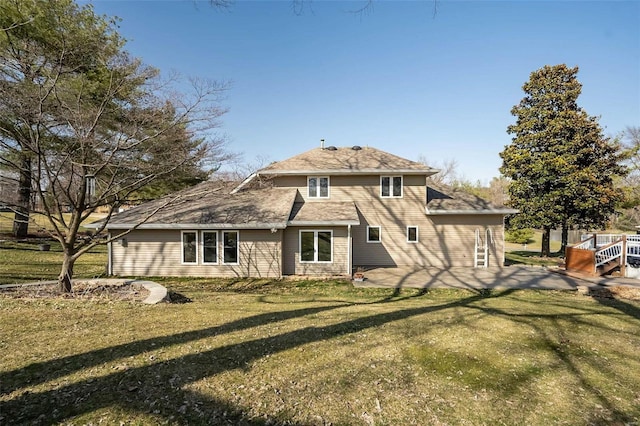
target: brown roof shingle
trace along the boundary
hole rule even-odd
[[[336,225],[357,225],[360,223],[355,203],[351,202],[295,202],[289,220],[289,225],[296,226],[310,226],[321,225],[325,226]]]
[[[235,194],[229,194],[234,185],[216,182],[203,182],[203,183],[171,195],[140,205],[114,216],[107,227],[112,229],[129,228],[146,219],[154,210],[159,209],[139,229],[225,227],[230,227],[247,229],[252,228],[285,228],[296,196],[296,189],[278,188],[266,188],[242,191]]]
[[[418,162],[413,161],[370,147],[342,147],[333,149],[329,148],[316,148],[282,161],[273,163],[257,172],[261,175],[296,174],[323,173],[330,174],[361,173],[387,173],[420,174],[430,175],[436,173],[437,170]]]
[[[509,214],[516,213],[519,211],[503,206],[497,206],[475,195],[457,188],[450,187],[439,185],[428,184],[427,191],[427,214],[433,215],[442,214]]]

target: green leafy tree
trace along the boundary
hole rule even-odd
[[[226,85],[215,82],[192,80],[193,91],[190,95],[176,94],[171,81],[162,81],[157,70],[144,64],[123,50],[124,41],[116,32],[114,20],[96,15],[90,5],[80,7],[70,0],[0,0],[0,93],[0,159],[2,166],[19,174],[20,190],[17,212],[20,224],[27,223],[30,214],[43,215],[50,221],[51,233],[62,245],[63,259],[59,281],[62,290],[71,291],[74,262],[94,246],[114,240],[122,235],[113,235],[105,241],[100,235],[114,212],[145,187],[187,171],[192,172],[215,164],[224,158],[222,140],[206,136],[219,125],[218,119],[225,111],[218,104]],[[98,209],[106,209],[107,215],[102,226],[95,233],[79,235],[80,224]],[[38,198],[36,210],[30,210],[29,201]]]
[[[573,227],[591,228],[604,226],[623,196],[622,192],[616,189],[614,182],[617,177],[626,175],[627,170],[623,164],[624,155],[617,141],[604,137],[597,118],[588,115],[577,103],[582,87],[577,79],[578,67],[570,68],[563,64],[554,66],[546,66],[532,73],[523,87],[526,96],[510,111],[516,118],[516,123],[509,126],[507,132],[512,135],[512,142],[500,153],[503,163],[500,172],[510,180],[508,192],[510,205],[520,210],[520,214],[511,220],[512,227],[533,227],[543,230],[542,255],[549,256],[550,229],[562,228],[562,252],[566,246],[568,230]]]

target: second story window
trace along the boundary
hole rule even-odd
[[[381,197],[387,198],[391,198],[393,197],[398,198],[402,197],[403,189],[403,181],[402,176],[381,176]]]
[[[308,198],[329,198],[329,177],[308,177]]]

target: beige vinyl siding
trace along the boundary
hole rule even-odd
[[[331,176],[330,201],[354,201],[358,209],[360,224],[352,228],[353,244],[353,266],[412,266],[425,267],[474,266],[475,232],[478,228],[484,237],[486,227],[492,228],[493,238],[489,259],[489,266],[501,266],[504,262],[503,215],[469,215],[427,216],[425,207],[426,201],[426,176],[403,175],[403,196],[399,198],[384,198],[380,196],[380,175],[345,175],[347,176]],[[275,178],[276,186],[297,187],[301,197],[306,198],[306,177],[298,176],[287,176]],[[367,243],[366,238],[367,226],[381,226],[381,243]],[[419,242],[410,244],[406,238],[407,226],[418,226]],[[284,273],[287,274],[296,269],[296,265],[286,252]],[[285,247],[289,247],[287,230]],[[322,200],[308,200],[312,202],[322,202]]]
[[[283,254],[284,261],[283,270],[283,275],[346,275],[348,267],[348,231],[346,227],[289,227],[284,231]],[[314,263],[300,262],[300,246],[299,242],[300,230],[310,230],[327,231],[329,230],[333,232],[332,245],[332,262],[328,263]]]
[[[361,225],[353,227],[353,266],[408,266],[429,267],[474,266],[475,234],[477,228],[484,239],[487,227],[491,229],[493,242],[490,246],[489,266],[502,266],[504,262],[503,247],[504,249],[502,215],[474,215],[428,216],[424,214],[420,217],[399,218],[399,222],[390,222],[382,224],[381,243],[366,243],[366,227],[369,220],[361,213]],[[408,224],[418,227],[419,238],[417,244],[406,240],[406,228]],[[376,224],[381,222],[385,218],[375,218]],[[369,212],[369,217],[377,214]]]
[[[238,265],[226,265],[222,263],[222,231],[218,231],[218,264],[202,264],[202,241],[200,231],[198,231],[198,264],[182,264],[181,230],[136,230],[126,235],[126,247],[119,241],[112,242],[112,271],[113,275],[136,276],[191,276],[214,277],[281,277],[282,229],[273,233],[269,230],[239,230],[239,255],[240,261]],[[118,234],[115,229],[111,234]]]

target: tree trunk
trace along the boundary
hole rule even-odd
[[[543,257],[549,257],[550,255],[550,228],[546,227],[543,230],[542,240],[541,255]]]
[[[567,225],[563,223],[562,230],[561,243],[561,247],[560,251],[563,256],[566,252],[566,248],[568,244],[568,233],[569,229]]]
[[[19,178],[19,183],[18,194],[13,224],[13,236],[16,238],[26,238],[28,233],[28,228],[30,209],[32,177],[31,164],[31,160],[26,156],[21,159],[21,166]]]
[[[65,250],[64,251],[63,261],[60,274],[58,278],[58,282],[59,286],[61,292],[70,293],[72,290],[72,284],[73,270],[75,259],[73,259],[71,255]]]

